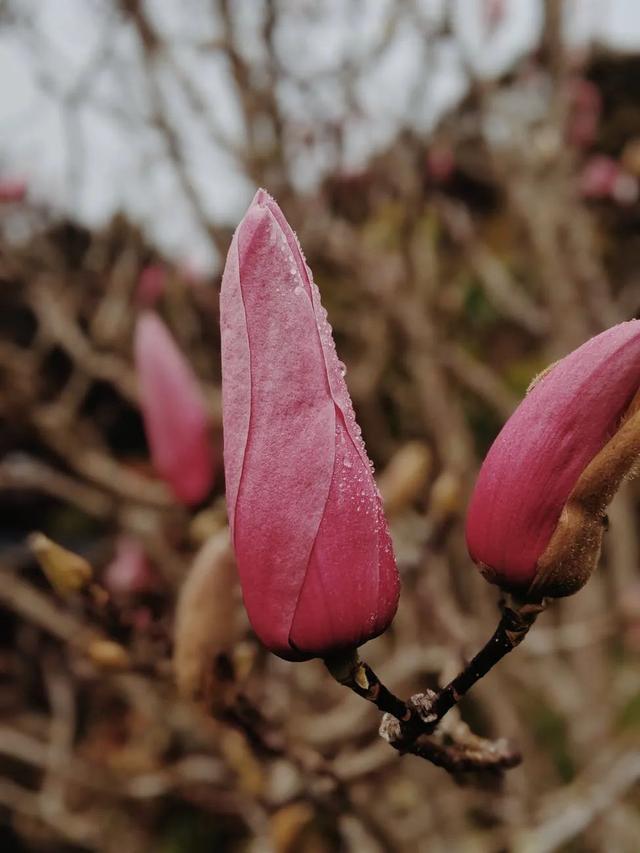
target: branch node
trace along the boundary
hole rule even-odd
[[[382,718],[379,729],[379,736],[388,743],[392,745],[402,740],[402,728],[399,720],[390,713],[385,713]]]
[[[433,708],[434,703],[437,697],[437,693],[431,689],[427,689],[422,693],[418,693],[411,696],[408,704],[414,709],[421,721],[427,725],[435,724],[438,718],[436,713],[434,713]]]

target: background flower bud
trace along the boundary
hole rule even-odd
[[[164,265],[157,264],[147,264],[142,270],[140,274],[136,291],[136,300],[139,306],[150,308],[156,305],[163,295],[167,286],[168,273]]]
[[[593,338],[543,373],[499,434],[482,465],[468,511],[466,530],[469,553],[489,580],[505,588],[538,597],[572,594],[586,582],[597,562],[604,528],[604,512],[624,477],[629,474],[640,455],[640,419],[635,398],[640,384],[640,321],[634,320],[614,327]]]
[[[210,490],[213,479],[213,456],[209,433],[209,424],[205,403],[194,373],[161,319],[151,311],[142,313],[138,319],[135,334],[135,361],[139,382],[142,412],[153,463],[159,475],[169,484],[177,499],[188,505],[200,502]]]
[[[110,594],[118,597],[133,596],[153,592],[159,589],[161,585],[160,580],[153,568],[142,543],[130,535],[122,534],[116,539],[114,556],[103,571],[102,582]]]
[[[326,315],[295,236],[275,202],[263,191],[259,191],[235,234],[228,255],[222,286],[221,309],[225,466],[228,511],[245,604],[255,632],[269,649],[288,659],[324,657],[337,650],[356,646],[384,631],[395,614],[399,591],[399,581],[386,521],[336,352]]]
[[[180,591],[176,608],[174,642],[174,668],[178,689],[183,697],[191,699],[206,699],[209,705],[216,702],[217,677],[215,663],[217,655],[230,651],[238,637],[237,590],[233,557],[226,529],[215,533],[201,548],[193,560]]]

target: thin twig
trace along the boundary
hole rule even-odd
[[[448,743],[427,739],[422,736],[433,734],[445,715],[453,708],[464,694],[505,655],[520,643],[544,605],[527,603],[515,609],[505,607],[499,624],[491,639],[456,678],[436,694],[431,691],[414,696],[406,703],[384,686],[370,667],[360,660],[355,649],[324,660],[333,678],[378,707],[384,714],[380,732],[382,737],[401,753],[411,753],[453,773],[483,770],[501,771],[520,763],[520,755],[502,742],[494,743],[477,737],[466,727],[447,731]]]
[[[477,681],[485,675],[507,654],[520,644],[539,615],[546,608],[543,602],[532,603],[528,602],[514,608],[505,606],[499,623],[494,633],[488,642],[474,657],[462,672],[437,693],[435,700],[428,710],[428,721],[424,729],[428,733],[434,730],[440,721],[451,708],[455,706]]]

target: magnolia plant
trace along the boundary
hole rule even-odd
[[[405,702],[391,693],[359,657],[356,649],[389,627],[398,603],[399,581],[386,519],[324,309],[296,237],[274,199],[260,189],[234,235],[226,262],[220,300],[225,474],[230,531],[245,604],[254,631],[269,650],[290,661],[322,657],[332,675],[385,712],[381,732],[399,751],[410,751],[453,770],[514,765],[519,756],[495,745],[455,742],[446,749],[429,738],[443,723],[443,718],[475,682],[522,640],[548,598],[574,593],[585,583],[597,563],[609,501],[640,455],[640,415],[637,396],[640,352],[640,320],[622,324],[592,339],[540,376],[497,438],[481,468],[465,524],[470,555],[487,579],[510,595],[494,636],[458,676],[438,692],[428,691]]]
[[[212,486],[214,474],[214,456],[209,434],[209,418],[201,389],[189,363],[160,317],[151,310],[145,310],[138,316],[135,330],[134,353],[145,429],[154,468],[169,486],[178,501],[187,505],[198,504],[206,497]]]

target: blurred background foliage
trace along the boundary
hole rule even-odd
[[[234,228],[210,215],[169,111],[158,96],[147,118],[162,139],[175,180],[216,261],[198,270],[164,252],[146,228],[124,213],[95,228],[59,210],[7,167],[0,174],[0,530],[2,581],[0,585],[0,800],[2,849],[68,851],[365,851],[637,851],[640,831],[640,554],[638,485],[630,481],[614,501],[602,567],[581,594],[548,608],[521,649],[478,685],[462,705],[462,715],[481,735],[511,738],[522,750],[524,763],[501,780],[456,779],[410,756],[401,759],[378,738],[375,711],[331,682],[319,662],[291,665],[264,653],[249,630],[225,549],[218,317],[220,266]],[[471,567],[463,540],[464,509],[481,458],[537,372],[595,333],[640,312],[638,57],[602,47],[572,47],[563,36],[562,17],[572,5],[547,1],[536,45],[498,74],[469,72],[466,92],[426,130],[407,123],[356,168],[340,158],[348,117],[359,117],[351,86],[401,25],[420,26],[422,3],[388,2],[388,24],[369,56],[350,54],[335,78],[345,115],[293,119],[278,94],[290,71],[280,58],[276,35],[292,12],[288,3],[256,2],[254,42],[247,48],[244,3],[216,0],[206,8],[220,35],[198,48],[222,56],[241,112],[242,132],[233,154],[247,187],[265,186],[276,197],[297,232],[322,294],[391,523],[404,588],[398,615],[389,632],[366,647],[363,655],[403,697],[448,679],[486,639],[495,626],[497,594]],[[142,307],[158,310],[189,359],[206,395],[216,459],[215,488],[195,510],[179,505],[150,466],[132,357],[133,328]],[[136,0],[107,3],[135,43],[150,99],[160,73],[176,75],[219,143],[214,112],[180,76],[152,5]],[[199,616],[181,620],[199,684],[196,704],[176,691],[172,663],[176,602],[201,549],[219,543],[202,557],[219,574]],[[35,529],[86,557],[96,580],[88,590],[63,596],[52,589],[24,541]],[[431,46],[456,43],[456,4],[446,4],[420,35]],[[473,2],[489,35],[507,24],[515,2]],[[1,25],[29,37],[29,15],[0,2]],[[300,158],[313,149],[324,165],[315,184],[300,184]],[[323,3],[304,3],[293,13],[314,19]],[[298,83],[313,107],[315,78]],[[108,53],[95,55],[96,65],[117,61]]]

